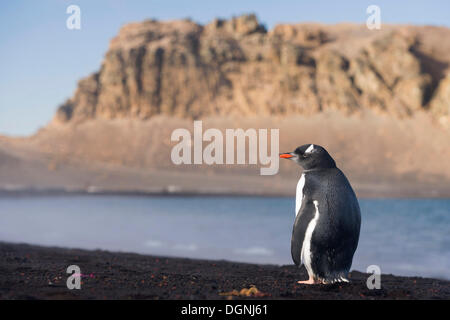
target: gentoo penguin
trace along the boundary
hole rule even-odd
[[[304,169],[297,186],[296,197],[295,219],[291,243],[291,255],[296,265],[300,266],[304,263],[310,280],[297,282],[305,284],[348,282],[348,275],[352,262],[353,256],[358,244],[361,220],[359,204],[355,194],[348,180],[341,170],[337,168],[334,160],[324,148],[318,145],[309,144],[298,147],[294,152],[280,154],[280,158],[293,160]]]

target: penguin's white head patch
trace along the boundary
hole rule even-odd
[[[314,145],[312,143],[305,151],[305,153],[312,153],[314,149]]]
[[[323,169],[336,168],[336,163],[326,150],[322,146],[307,143],[303,145],[296,148],[294,152],[284,153],[280,154],[280,158],[290,159],[294,161],[301,166],[304,170]]]

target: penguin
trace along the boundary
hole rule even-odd
[[[280,154],[280,158],[293,160],[304,169],[297,185],[296,195],[295,218],[291,242],[291,253],[294,263],[300,267],[305,264],[309,279],[305,281],[297,281],[301,284],[326,284],[338,282],[349,282],[348,275],[359,239],[361,220],[359,202],[348,180],[344,174],[336,165],[335,161],[321,145],[307,144],[296,148],[294,152]]]

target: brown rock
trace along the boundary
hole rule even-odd
[[[450,116],[450,73],[448,73],[444,79],[440,83],[430,104],[430,109],[432,113],[439,117],[446,116]]]
[[[310,114],[330,109],[340,110],[346,113],[369,109],[398,116],[408,116],[418,111],[431,109],[435,115],[448,113],[448,86],[442,75],[450,60],[439,48],[441,42],[450,41],[450,30],[443,28],[429,28],[385,26],[382,32],[373,32],[363,26],[349,25],[326,26],[315,24],[278,25],[269,33],[254,15],[245,15],[227,20],[215,20],[203,27],[189,20],[162,22],[152,20],[126,25],[112,41],[99,72],[81,80],[74,96],[60,107],[55,118],[55,123],[77,122],[95,118],[104,119],[127,118],[146,119],[158,114],[194,118],[218,115],[267,115]],[[439,35],[436,41],[429,41],[433,34]]]

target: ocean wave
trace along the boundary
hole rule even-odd
[[[267,248],[263,247],[250,247],[248,248],[239,248],[234,250],[234,253],[248,255],[252,255],[269,256],[273,255],[273,251]]]
[[[195,244],[177,244],[173,246],[173,249],[177,250],[190,251],[196,251],[198,250],[198,246]]]
[[[161,247],[163,246],[163,242],[156,240],[148,240],[143,244],[147,247],[149,247],[156,248]]]

